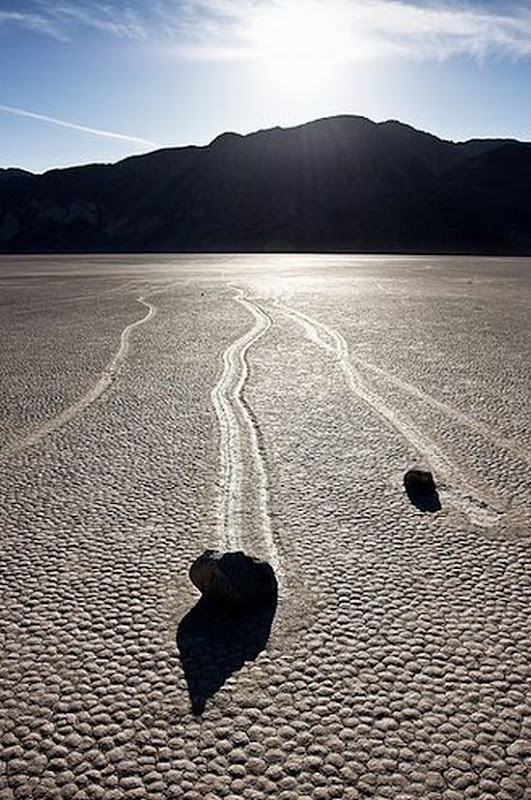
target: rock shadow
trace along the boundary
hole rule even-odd
[[[274,596],[259,605],[242,608],[227,608],[201,598],[182,620],[178,627],[176,639],[190,698],[192,714],[199,715],[203,713],[206,703],[223,685],[228,678],[248,661],[254,660],[267,645],[277,605],[277,592]]]
[[[410,502],[423,512],[428,512],[433,513],[441,510],[442,507],[438,493],[436,489],[430,491],[430,490],[405,485],[405,490]]]

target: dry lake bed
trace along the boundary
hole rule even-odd
[[[531,259],[315,256],[143,256],[1,257],[0,557],[0,799],[129,800],[147,798],[278,800],[531,798]],[[272,563],[280,586],[276,610],[198,614],[198,593],[187,577],[190,565],[206,548],[247,551]],[[403,473],[414,464],[432,469],[441,510],[421,510],[404,492]]]

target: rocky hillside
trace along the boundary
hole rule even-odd
[[[531,144],[508,140],[474,140],[456,145],[394,121],[377,124],[360,116],[337,116],[288,129],[274,128],[244,136],[225,132],[208,146],[165,149],[109,165],[100,164],[50,171],[40,176],[16,169],[0,170],[0,252],[162,251],[254,251],[269,250],[531,254]]]

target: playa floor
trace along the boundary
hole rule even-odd
[[[148,798],[277,800],[378,798],[438,800],[531,798],[531,378],[531,260],[288,255],[0,257],[2,390],[0,413],[0,594],[0,799],[133,800]],[[207,549],[244,550],[273,564],[279,587],[277,607],[205,613],[187,573],[194,559]],[[416,464],[431,469],[437,485],[437,503],[425,510],[404,491],[403,473]]]

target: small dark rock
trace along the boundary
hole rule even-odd
[[[433,494],[436,490],[436,486],[431,472],[418,468],[414,468],[406,471],[404,478],[405,489],[409,491],[421,492],[427,494]]]
[[[441,508],[440,500],[437,491],[436,484],[430,471],[417,468],[412,468],[405,473],[404,478],[404,484],[406,492],[410,500],[420,511],[438,512]]]
[[[190,579],[201,592],[205,600],[230,606],[248,606],[276,598],[277,590],[277,582],[272,568],[267,562],[259,560],[247,555],[243,551],[223,553],[213,550],[207,550],[193,563],[190,572]]]

